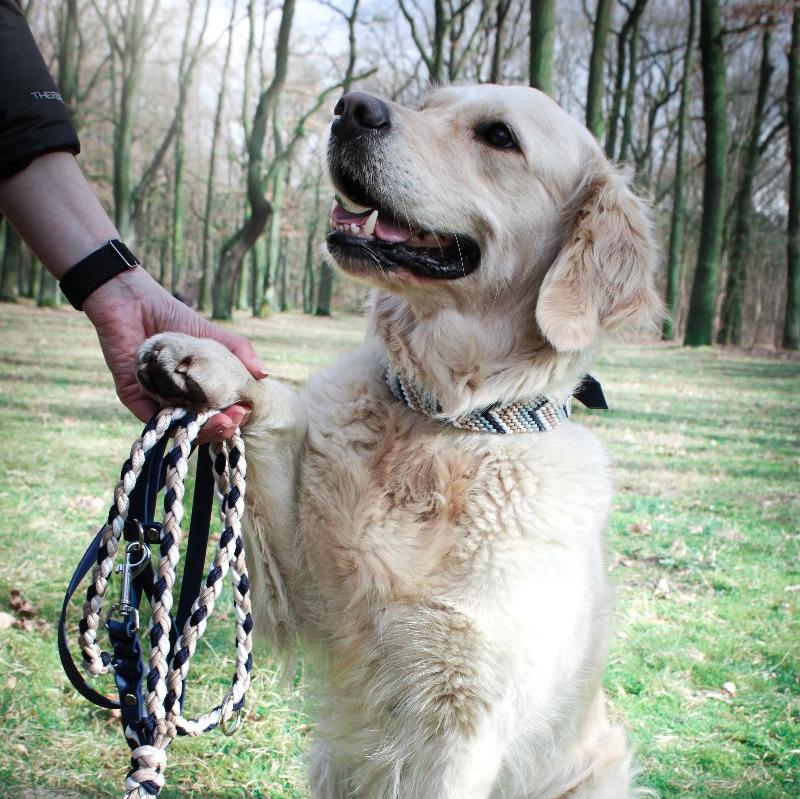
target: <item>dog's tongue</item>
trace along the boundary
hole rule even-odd
[[[383,219],[378,216],[373,234],[377,238],[390,243],[398,243],[403,242],[411,238],[413,234],[410,229],[397,223]],[[337,202],[333,206],[330,218],[333,225],[355,225],[360,229],[360,233],[364,236],[364,227],[372,211],[361,214],[348,211]]]
[[[374,235],[381,240],[393,243],[399,243],[404,242],[412,237],[412,231],[408,228],[395,223],[383,220],[379,216],[375,228]]]

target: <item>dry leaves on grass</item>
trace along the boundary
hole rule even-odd
[[[9,595],[9,603],[11,608],[19,618],[32,618],[36,616],[37,612],[36,608],[31,602],[23,597],[20,589],[11,589]]]
[[[9,593],[9,605],[14,612],[16,617],[13,621],[13,626],[26,632],[40,632],[47,628],[47,623],[42,619],[37,616],[38,612],[35,606],[29,600],[24,597],[19,589],[11,589]]]
[[[628,531],[634,534],[649,534],[653,531],[649,520],[644,519],[628,526]]]
[[[80,495],[69,501],[68,506],[71,511],[86,511],[95,514],[102,512],[105,507],[104,500],[96,496],[86,495]]]

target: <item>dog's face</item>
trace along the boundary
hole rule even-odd
[[[404,298],[475,311],[503,297],[523,298],[546,340],[557,350],[578,351],[592,344],[601,327],[610,328],[654,310],[659,305],[652,288],[652,248],[648,211],[606,159],[590,133],[543,93],[523,87],[478,86],[435,90],[419,109],[410,109],[357,92],[344,96],[336,107],[327,160],[337,196],[326,247],[334,263],[347,272]]]

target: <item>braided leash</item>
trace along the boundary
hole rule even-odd
[[[98,647],[97,635],[109,577],[113,570],[128,513],[130,497],[148,454],[176,422],[173,447],[167,456],[163,521],[160,532],[160,558],[153,588],[149,667],[144,719],[125,728],[125,735],[133,749],[126,784],[125,799],[145,799],[157,795],[165,783],[166,749],[176,735],[196,736],[222,725],[223,731],[234,716],[237,727],[252,669],[252,621],[248,579],[241,528],[246,471],[243,442],[238,429],[229,442],[212,445],[213,471],[219,499],[222,531],[207,579],[173,648],[170,644],[174,587],[182,533],[184,485],[192,444],[204,422],[217,411],[196,414],[180,409],[164,409],[150,420],[134,444],[123,468],[100,544],[79,627],[79,642],[87,671],[93,676],[112,670],[112,656]],[[182,716],[183,687],[191,659],[220,594],[224,577],[229,570],[232,578],[236,631],[236,667],[231,687],[219,705],[194,720]],[[123,571],[123,584],[130,570],[150,558],[143,539],[126,547]],[[133,564],[129,558],[134,553],[140,558]],[[124,585],[120,609],[126,600]]]

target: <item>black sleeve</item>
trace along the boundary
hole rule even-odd
[[[0,0],[0,179],[7,178],[24,169],[38,156],[55,151],[68,151],[76,155],[80,150],[80,145],[66,108],[22,13],[14,0]]]

